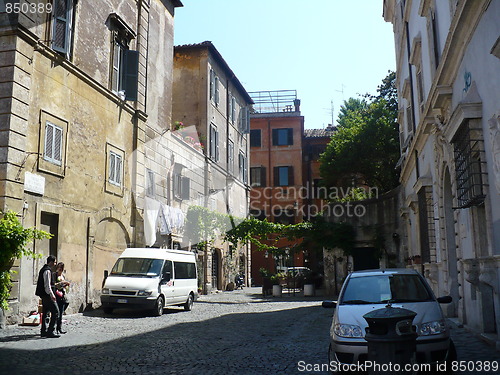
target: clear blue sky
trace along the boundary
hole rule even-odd
[[[389,70],[395,70],[394,38],[391,24],[384,21],[382,15],[384,0],[182,0],[184,7],[176,8],[174,39],[176,45],[198,43],[208,40],[212,42],[234,72],[247,91],[284,90],[297,90],[297,95],[301,102],[301,112],[305,119],[305,128],[322,128],[332,122],[331,104],[333,100],[335,124],[338,116],[338,111],[344,100],[366,93],[375,94],[378,86]]]

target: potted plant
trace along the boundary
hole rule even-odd
[[[281,297],[282,295],[282,287],[281,283],[283,279],[284,281],[285,276],[283,273],[279,272],[271,276],[272,288],[273,292],[272,293],[273,296],[277,297]]]
[[[266,269],[262,267],[259,270],[259,272],[262,277],[263,282],[262,287],[262,292],[263,296],[270,295],[272,292],[272,287],[271,276],[270,272]]]

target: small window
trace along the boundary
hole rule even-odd
[[[246,185],[247,181],[247,163],[245,154],[241,151],[239,153],[239,176],[240,180],[244,182]]]
[[[74,5],[72,0],[54,0],[52,9],[52,24],[51,37],[52,47],[55,51],[65,55],[68,59],[71,50],[72,28],[72,14]]]
[[[112,151],[110,151],[109,158],[109,182],[114,185],[119,186],[121,186],[122,182],[122,157],[116,153]]]
[[[215,125],[211,123],[210,130],[210,146],[209,150],[210,158],[214,161],[219,161],[219,134]]]
[[[219,104],[220,99],[219,94],[220,96],[219,89],[219,77],[218,77],[213,69],[211,69],[210,72],[210,98],[217,107]]]
[[[274,167],[274,186],[290,186],[294,184],[293,173],[293,167],[289,166],[282,166],[278,167]]]
[[[131,28],[127,26],[125,22],[117,15],[113,13],[108,18],[107,22],[112,32],[111,63],[110,87],[112,91],[120,96],[122,100],[133,101],[137,100],[138,81],[139,53],[129,48],[132,39],[135,38],[135,34]]]
[[[293,145],[293,129],[291,128],[282,128],[278,129],[273,129],[272,134],[273,144],[274,146]]]
[[[250,147],[261,147],[261,130],[259,129],[252,129],[254,130],[250,130]]]
[[[266,168],[264,167],[251,167],[250,170],[250,182],[252,187],[262,187],[266,186]]]
[[[234,171],[234,144],[232,140],[228,140],[227,157],[227,161],[228,165],[227,170],[228,168],[228,172],[233,173]]]
[[[179,200],[189,200],[190,198],[190,179],[178,173],[176,173],[173,177],[173,189],[174,197]]]
[[[62,158],[63,136],[63,129],[48,121],[46,121],[45,132],[45,138],[44,159],[58,166],[62,165]]]
[[[239,124],[239,128],[242,133],[247,134],[250,132],[250,115],[249,108],[247,107],[241,107],[240,110]]]
[[[154,197],[155,195],[155,175],[153,171],[149,169],[147,169],[146,177],[147,177],[146,183],[147,181],[146,190],[146,195],[150,197]]]

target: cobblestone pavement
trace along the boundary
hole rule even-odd
[[[62,373],[66,375],[115,374],[198,374],[203,375],[300,374],[328,374],[320,371],[315,372],[299,371],[299,361],[309,364],[327,364],[328,337],[332,310],[321,308],[321,298],[316,298],[285,295],[281,298],[262,298],[259,288],[247,288],[243,291],[223,292],[201,297],[190,313],[178,308],[167,309],[162,317],[149,317],[134,311],[118,310],[112,315],[104,315],[101,310],[65,316],[64,328],[69,332],[57,339],[39,338],[39,327],[10,326],[0,332],[0,374],[47,374]],[[471,335],[462,328],[454,327],[453,332],[460,360],[500,360],[500,353]]]

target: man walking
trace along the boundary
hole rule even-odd
[[[57,338],[61,336],[54,333],[55,326],[59,313],[59,311],[53,289],[51,285],[52,275],[51,269],[54,265],[56,261],[55,255],[48,255],[47,262],[42,268],[39,273],[35,294],[42,299],[43,309],[43,317],[41,327],[41,337]],[[48,328],[46,326],[46,315],[50,310],[50,320]]]

